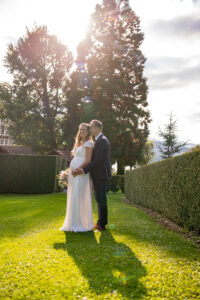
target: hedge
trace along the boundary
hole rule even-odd
[[[109,190],[113,192],[117,192],[120,188],[121,190],[121,192],[124,193],[124,175],[112,175],[112,176],[109,183]]]
[[[0,154],[0,193],[18,193],[27,194],[50,193],[55,192],[61,190],[58,186],[57,178],[56,176],[61,169],[66,169],[67,165],[67,161],[61,157],[54,155],[22,155]]]
[[[158,212],[171,219],[181,226],[186,226],[187,228],[196,230],[200,233],[200,150],[190,152],[155,163],[150,164],[133,170],[125,172],[125,197],[137,204],[150,208]]]

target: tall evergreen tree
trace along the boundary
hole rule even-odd
[[[65,106],[66,104],[67,113],[65,114],[62,126],[63,138],[66,142],[66,146],[67,145],[69,149],[72,149],[74,142],[74,138],[77,132],[78,127],[81,122],[85,122],[87,121],[84,116],[83,106],[84,102],[83,101],[85,93],[84,93],[83,89],[78,87],[79,79],[79,73],[78,71],[74,71],[71,75],[70,79],[70,83],[67,83],[64,88],[64,92],[66,100]]]
[[[47,151],[61,146],[63,141],[61,129],[63,120],[66,113],[65,104],[66,100],[63,93],[63,88],[66,84],[73,62],[72,53],[68,51],[67,47],[60,43],[55,36],[48,33],[46,26],[34,26],[33,31],[26,30],[26,35],[19,39],[17,45],[9,44],[5,59],[5,64],[13,77],[13,82],[9,84],[2,83],[0,86],[1,118],[9,120],[9,132],[11,136],[17,144],[29,146],[36,151],[41,152]]]
[[[169,122],[166,126],[165,124],[165,130],[162,131],[159,127],[159,136],[163,138],[163,141],[162,146],[158,146],[159,149],[161,154],[162,159],[170,158],[171,157],[175,154],[180,152],[182,147],[184,147],[187,143],[188,141],[183,143],[179,143],[178,140],[178,138],[176,134],[177,128],[177,120],[175,120],[171,112],[169,118]]]
[[[111,141],[112,149],[111,148],[113,161],[117,160],[118,164],[118,173],[123,173],[125,165],[129,165],[134,166],[141,156],[140,153],[144,150],[149,132],[147,124],[151,121],[149,113],[146,108],[148,104],[147,101],[147,94],[148,90],[145,78],[143,74],[145,59],[140,49],[141,44],[143,40],[143,35],[141,31],[139,18],[135,14],[130,7],[128,1],[104,0],[102,5],[97,5],[94,13],[91,18],[90,28],[86,36],[86,39],[81,42],[78,48],[78,61],[86,62],[87,70],[92,79],[91,84],[91,94],[97,117],[103,122],[105,133]]]

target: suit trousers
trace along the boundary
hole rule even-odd
[[[108,190],[108,186],[109,182],[107,179],[103,180],[93,179],[94,190],[95,198],[97,203],[98,209],[98,219],[97,224],[100,226],[105,226],[108,222],[108,216],[107,199],[106,194]]]

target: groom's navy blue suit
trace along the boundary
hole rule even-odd
[[[98,208],[98,219],[97,224],[100,226],[105,226],[108,222],[107,199],[106,195],[108,184],[109,179],[111,176],[110,149],[110,143],[108,139],[102,134],[101,134],[96,141],[94,147],[91,161],[88,165],[83,168],[83,172],[86,173],[90,172],[92,177],[94,188],[95,198],[97,202]]]

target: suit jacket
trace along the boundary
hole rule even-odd
[[[88,173],[90,170],[92,178],[95,180],[109,179],[111,176],[111,172],[110,151],[110,143],[108,139],[102,134],[101,134],[96,141],[94,145],[91,162],[83,168],[84,173]]]

